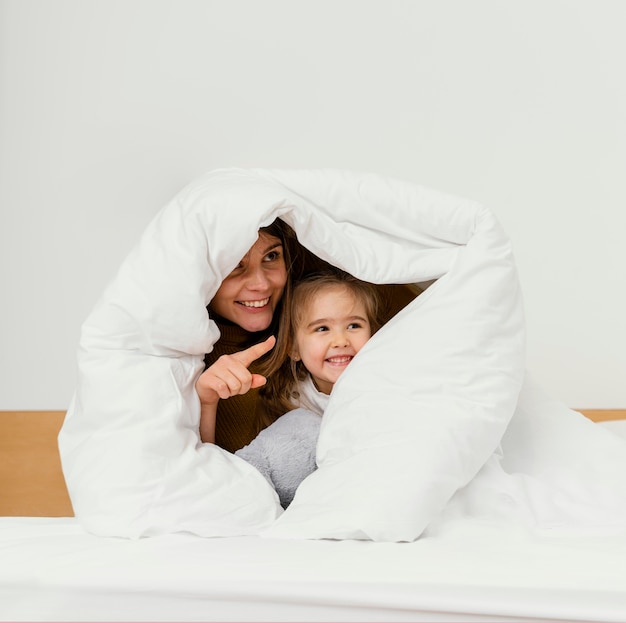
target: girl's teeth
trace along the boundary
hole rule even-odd
[[[347,356],[343,357],[337,357],[329,358],[328,361],[334,363],[342,363],[350,361],[351,357]]]

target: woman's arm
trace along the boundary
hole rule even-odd
[[[202,373],[196,382],[195,386],[201,405],[200,430],[200,436],[203,442],[215,443],[215,430],[217,411],[219,400],[246,393],[251,389],[260,387],[265,384],[266,378],[261,375],[252,373],[247,369],[253,362],[273,348],[275,344],[275,337],[271,335],[268,339],[245,350],[229,355],[224,355]]]
[[[202,442],[207,443],[215,443],[216,416],[217,414],[217,402],[213,404],[201,403],[200,430],[200,437]]]

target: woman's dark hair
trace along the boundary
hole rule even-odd
[[[269,327],[263,332],[265,337],[277,334],[278,329],[283,307],[290,304],[293,279],[293,272],[300,262],[299,258],[300,252],[300,247],[294,230],[286,223],[277,217],[270,225],[260,228],[258,231],[277,238],[282,242],[284,260],[287,274],[287,278],[282,296],[274,312],[273,318]],[[259,336],[255,336],[250,339],[254,343],[259,341]]]
[[[308,275],[325,270],[330,269],[330,265],[313,254],[299,243],[295,232],[291,226],[278,217],[270,225],[263,227],[258,231],[277,238],[282,241],[285,265],[287,272],[287,281],[281,298],[275,310],[272,322],[268,328],[263,332],[266,337],[278,334],[283,309],[291,307],[291,301],[293,284],[299,281]],[[259,336],[255,336],[252,341],[259,342]]]

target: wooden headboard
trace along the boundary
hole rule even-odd
[[[73,516],[73,510],[63,476],[57,443],[57,436],[65,416],[65,411],[0,411],[0,516],[47,516],[52,517]],[[581,412],[594,421],[602,421],[626,419],[626,410],[581,410]]]
[[[73,516],[73,510],[63,476],[57,444],[57,436],[65,416],[65,411],[14,412],[6,411],[0,413],[0,516]]]

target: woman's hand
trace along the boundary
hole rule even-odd
[[[232,396],[247,393],[250,389],[260,387],[265,384],[266,380],[264,376],[251,373],[248,369],[252,362],[271,350],[274,346],[276,341],[274,335],[266,340],[247,349],[230,355],[223,355],[198,378],[195,387],[201,402],[200,435],[202,441],[206,443],[215,443],[215,431],[217,406],[220,399],[226,399]]]
[[[245,350],[229,355],[224,355],[202,373],[196,383],[196,390],[202,404],[210,405],[217,404],[220,399],[226,399],[233,396],[247,393],[250,389],[260,387],[265,384],[266,380],[264,376],[252,373],[247,369],[254,361],[268,352],[274,347],[276,340],[274,336],[270,336],[268,339]]]

